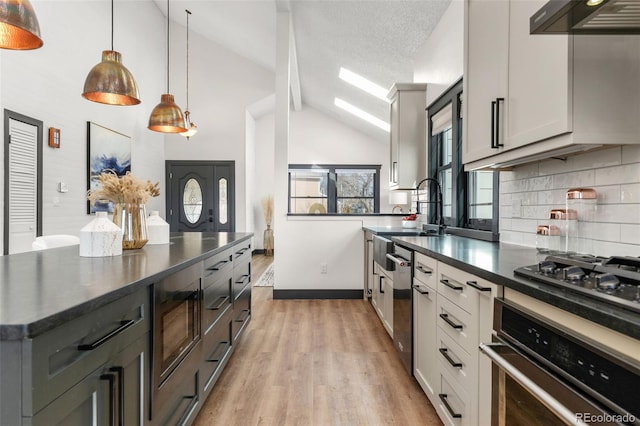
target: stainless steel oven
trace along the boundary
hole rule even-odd
[[[412,353],[413,351],[412,338],[413,334],[412,327],[412,274],[413,252],[395,244],[394,246],[394,252],[386,255],[387,259],[394,263],[393,278],[393,339],[395,348],[398,353],[403,364],[409,375],[413,375]]]
[[[200,340],[200,308],[201,268],[197,264],[160,281],[155,285],[154,292],[153,370],[154,383],[157,390],[179,366]]]
[[[495,306],[494,329],[496,333],[493,343],[481,344],[480,350],[492,360],[492,425],[545,425],[568,424],[573,425],[596,424],[640,424],[640,400],[637,393],[640,388],[640,369],[636,362],[617,355],[594,343],[574,335],[569,331],[512,302],[496,299]]]

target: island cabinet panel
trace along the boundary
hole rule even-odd
[[[24,352],[26,362],[23,374],[24,383],[30,385],[24,387],[23,412],[24,417],[33,415],[74,385],[102,366],[109,363],[113,355],[129,345],[148,332],[150,328],[149,317],[149,294],[146,288],[138,291],[131,295],[99,308],[93,312],[70,321],[50,331],[31,340],[24,341]]]

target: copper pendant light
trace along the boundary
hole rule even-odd
[[[86,78],[82,95],[86,99],[94,102],[112,105],[136,105],[140,103],[138,88],[135,80],[131,73],[121,62],[121,54],[113,49],[114,17],[113,7],[115,2],[111,0],[111,50],[106,50],[102,52],[102,61],[92,68]]]
[[[186,39],[187,43],[186,56],[186,101],[185,120],[188,131],[180,133],[183,136],[188,140],[197,133],[198,130],[196,125],[191,121],[189,107],[189,15],[191,15],[191,11],[184,9],[187,14],[187,35]]]
[[[40,29],[38,21],[32,6],[29,0],[0,0],[0,48],[15,50],[30,50],[40,48],[43,44],[40,33]]]
[[[187,131],[184,116],[179,106],[175,103],[173,94],[169,94],[169,46],[170,42],[169,33],[169,0],[167,0],[167,93],[161,95],[161,102],[153,109],[149,120],[148,129],[159,132],[166,133],[179,133]]]

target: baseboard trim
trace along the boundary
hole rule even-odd
[[[258,255],[262,254],[262,256],[265,252],[265,250],[263,249],[255,249],[252,251],[252,255]]]
[[[273,300],[280,299],[363,299],[363,290],[281,290],[273,289]]]

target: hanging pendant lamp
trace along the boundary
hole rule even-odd
[[[185,121],[187,127],[187,131],[180,133],[183,136],[188,140],[197,133],[198,130],[196,125],[191,121],[189,107],[189,15],[191,15],[190,11],[185,9],[187,16],[187,35],[186,39],[187,43],[186,56],[187,54],[186,63],[186,100]]]
[[[159,132],[166,133],[180,133],[186,131],[184,116],[179,106],[175,103],[173,95],[168,93],[169,89],[169,45],[170,41],[169,36],[169,0],[167,0],[167,93],[161,95],[161,102],[153,109],[149,120],[148,129]]]
[[[111,50],[106,50],[102,52],[102,61],[93,67],[90,71],[85,80],[82,96],[88,100],[99,103],[113,105],[136,105],[140,103],[138,88],[135,80],[131,73],[121,62],[121,54],[113,49],[114,21],[114,2],[111,0]]]
[[[40,33],[40,29],[38,21],[32,6],[29,0],[0,0],[0,48],[15,50],[30,50],[40,48],[43,44]]]

